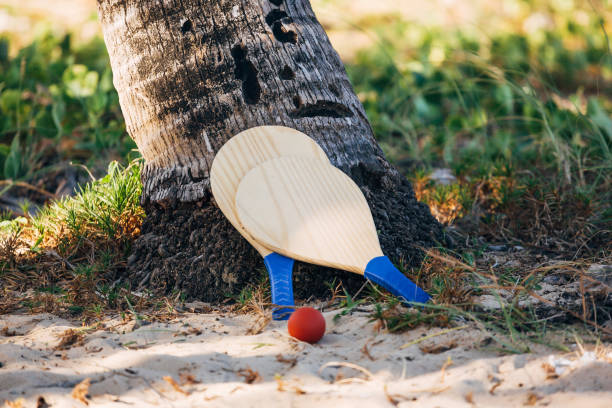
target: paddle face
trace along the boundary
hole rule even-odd
[[[240,222],[252,237],[267,247],[285,256],[316,264],[347,270],[362,274],[367,264],[371,259],[382,255],[375,226],[366,200],[357,185],[341,171],[327,162],[310,158],[298,157],[283,157],[267,161],[251,170],[241,181],[236,194],[236,208]]]
[[[329,164],[326,154],[316,142],[301,132],[290,128],[279,126],[262,126],[246,130],[236,135],[226,142],[216,155],[210,170],[211,190],[220,209],[232,224],[263,257],[268,256],[272,252],[254,240],[239,222],[235,207],[235,197],[240,181],[253,168],[266,161],[283,156],[304,156]]]

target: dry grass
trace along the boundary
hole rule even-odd
[[[466,233],[484,238],[489,242],[512,243],[552,251],[572,257],[594,254],[610,253],[612,249],[612,225],[611,221],[594,223],[594,217],[605,210],[605,206],[578,193],[569,186],[561,186],[552,187],[545,182],[546,178],[543,174],[540,182],[530,185],[516,177],[498,176],[489,176],[470,181],[460,180],[450,185],[438,185],[430,179],[429,175],[422,173],[412,178],[414,188],[417,199],[427,204],[435,218],[444,225],[455,225]]]
[[[144,213],[139,204],[140,189],[139,164],[135,163],[124,169],[114,163],[109,168],[109,174],[104,178],[88,185],[75,197],[52,202],[34,216],[23,217],[4,222],[0,235],[0,292],[3,296],[0,302],[0,312],[4,313],[25,307],[32,312],[45,312],[73,314],[83,314],[87,319],[100,317],[104,311],[128,311],[134,307],[141,308],[147,303],[152,303],[143,296],[134,296],[128,287],[117,284],[116,276],[126,268],[125,258],[129,252],[131,242],[140,234],[140,227]]]
[[[426,257],[420,270],[408,274],[433,296],[433,302],[422,307],[407,308],[396,299],[376,292],[373,297],[375,309],[371,316],[376,328],[394,332],[400,332],[422,326],[449,327],[441,333],[466,328],[465,323],[481,329],[489,340],[497,344],[502,352],[529,352],[534,343],[542,343],[565,350],[567,341],[573,341],[573,337],[567,337],[568,331],[580,332],[589,342],[612,339],[612,329],[602,323],[610,320],[612,309],[612,288],[605,283],[604,277],[589,272],[590,262],[578,261],[564,262],[534,257],[528,253],[482,256],[470,262],[445,250],[426,250]],[[440,345],[440,350],[452,346],[452,342]],[[430,352],[438,352],[437,347]],[[545,282],[563,282],[551,284]]]

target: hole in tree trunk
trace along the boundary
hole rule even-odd
[[[192,30],[192,23],[188,18],[187,20],[183,22],[181,28],[181,32],[184,34]]]
[[[279,77],[283,80],[291,80],[295,78],[295,74],[293,70],[287,65],[286,65],[280,70],[279,71]]]
[[[288,17],[287,13],[285,11],[278,9],[274,9],[268,13],[265,18],[265,20],[268,25],[268,26],[272,27],[273,23],[283,18]]]
[[[302,101],[300,96],[299,95],[295,95],[293,98],[293,102],[296,109],[299,109],[302,105]]]
[[[280,6],[283,2],[283,0],[270,0],[271,3],[277,6]]]
[[[242,91],[244,100],[248,104],[255,104],[260,100],[261,88],[257,78],[257,72],[258,72],[253,63],[246,58],[248,51],[245,46],[241,44],[238,44],[231,48],[231,54],[235,62],[235,78],[242,80]]]
[[[334,118],[351,117],[353,116],[353,112],[343,104],[330,101],[321,100],[311,104],[307,104],[299,106],[296,106],[297,109],[291,112],[290,116],[294,118],[315,117],[330,117]],[[294,102],[295,104],[295,97]]]
[[[272,26],[272,31],[276,39],[281,42],[285,43],[289,43],[296,44],[297,42],[297,35],[295,32],[284,27],[280,21],[275,21]]]

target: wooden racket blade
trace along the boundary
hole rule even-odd
[[[283,157],[265,162],[249,172],[240,183],[236,197],[236,204],[239,220],[252,237],[270,249],[289,257],[312,263],[346,270],[361,274],[409,302],[424,303],[430,299],[429,295],[400,272],[382,252],[372,217],[367,203],[360,189],[349,177],[328,163],[301,157]]]
[[[240,181],[253,168],[269,160],[283,156],[300,156],[312,158],[329,163],[328,159],[325,153],[317,143],[306,135],[294,129],[280,126],[262,126],[248,129],[236,135],[226,142],[217,153],[211,167],[210,173],[211,189],[216,202],[223,213],[232,224],[262,256],[266,256],[272,252],[258,243],[244,229],[239,222],[235,207],[235,197]]]
[[[363,274],[366,265],[372,258],[383,255],[380,248],[373,220],[367,203],[362,193],[350,178],[329,163],[302,157],[284,157],[267,161],[252,170],[241,181],[236,197],[236,207],[240,221],[249,234],[268,248],[291,258]]]
[[[218,205],[226,217],[241,234],[264,258],[264,262],[269,274],[271,286],[272,302],[277,305],[294,306],[292,282],[293,259],[274,253],[257,242],[245,230],[238,221],[235,205],[235,196],[241,179],[254,167],[268,160],[286,155],[295,156],[305,156],[328,162],[327,156],[317,143],[306,135],[294,129],[278,126],[263,126],[249,129],[237,134],[220,149],[213,162],[210,173],[211,189]],[[291,313],[293,309],[289,308],[274,308],[272,317],[277,320],[287,319]]]

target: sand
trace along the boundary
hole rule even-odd
[[[494,350],[484,333],[469,327],[439,335],[443,328],[419,328],[400,334],[389,334],[369,321],[367,308],[334,321],[337,310],[324,313],[327,323],[326,335],[318,344],[312,345],[295,340],[288,335],[285,322],[271,322],[260,334],[247,334],[257,319],[255,315],[241,315],[221,312],[186,313],[167,322],[157,322],[141,325],[115,318],[103,321],[104,328],[85,330],[82,338],[64,350],[57,348],[66,330],[81,328],[79,322],[66,320],[50,314],[0,315],[0,352],[0,404],[27,407],[44,406],[40,397],[52,407],[92,407],[334,407],[506,407],[533,406],[602,408],[612,406],[612,354],[587,352],[561,353],[542,348],[530,354],[504,355]],[[82,401],[72,396],[75,387],[84,388]],[[88,378],[91,386],[77,385]],[[402,349],[405,343],[416,343]]]

